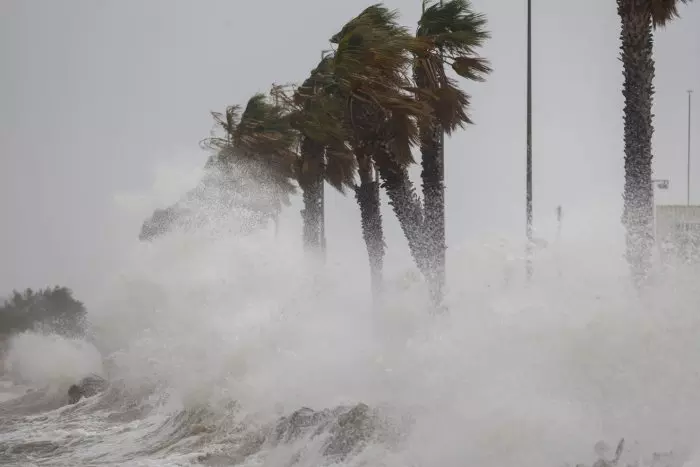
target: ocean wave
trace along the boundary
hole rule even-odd
[[[535,279],[528,285],[521,273],[520,243],[492,237],[452,250],[449,266],[448,314],[430,316],[426,288],[414,270],[388,275],[385,302],[371,306],[365,258],[330,259],[325,266],[305,259],[293,224],[278,235],[215,235],[205,231],[172,234],[150,245],[140,244],[131,260],[89,306],[90,338],[73,340],[40,333],[26,333],[12,341],[6,357],[9,377],[36,390],[17,387],[17,398],[0,404],[0,461],[10,465],[103,466],[224,465],[298,467],[329,465],[360,466],[535,466],[586,463],[614,455],[616,442],[625,437],[623,459],[627,464],[655,456],[671,463],[661,452],[672,451],[675,464],[693,460],[700,426],[699,338],[697,271],[683,265],[657,278],[641,296],[628,284],[624,262],[610,243],[594,238],[579,238],[537,253]],[[67,387],[96,372],[110,383],[103,392],[68,405]],[[594,450],[600,439],[608,442],[612,448]]]

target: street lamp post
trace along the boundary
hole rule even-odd
[[[532,73],[531,46],[532,39],[531,35],[532,17],[532,9],[531,0],[527,0],[527,98],[527,112],[526,163],[526,235],[527,239],[526,246],[526,276],[529,282],[533,274],[532,256],[533,216],[532,174],[532,81],[531,77]]]

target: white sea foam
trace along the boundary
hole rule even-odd
[[[298,445],[266,445],[254,452],[243,449],[242,432],[251,433],[306,405],[316,410],[360,403],[381,411],[401,437],[373,441],[360,452],[339,462],[349,465],[426,466],[551,466],[595,461],[594,445],[603,439],[613,447],[624,436],[626,462],[672,449],[682,462],[693,458],[700,428],[700,352],[697,273],[688,268],[668,272],[640,296],[628,285],[619,232],[603,228],[570,235],[538,252],[533,283],[524,282],[520,243],[502,236],[469,241],[450,249],[448,314],[430,316],[421,277],[410,271],[388,274],[386,303],[373,309],[369,301],[366,257],[339,253],[324,267],[303,258],[298,224],[284,223],[277,238],[270,229],[244,236],[230,224],[236,219],[220,217],[199,232],[175,233],[153,243],[136,244],[121,270],[89,305],[93,338],[110,376],[127,394],[146,389],[154,392],[139,403],[147,408],[122,423],[100,408],[98,401],[81,402],[77,408],[61,409],[45,419],[26,419],[23,433],[49,441],[59,432],[76,442],[71,451],[60,452],[66,464],[105,455],[116,463],[131,453],[132,465],[181,465],[206,452],[225,453],[244,465],[289,465],[297,454],[300,466],[320,465],[320,441],[309,441],[303,456]],[[52,336],[27,334],[14,339],[8,358],[24,380],[39,384],[102,370],[94,347]],[[337,250],[360,233],[358,228],[329,238]],[[183,423],[210,428],[201,435],[180,437]],[[83,441],[65,425],[79,422],[85,431]],[[595,217],[580,217],[580,225],[596,225]],[[119,416],[132,413],[122,403]],[[10,434],[3,433],[0,443],[9,443]]]

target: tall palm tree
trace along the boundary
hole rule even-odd
[[[293,123],[302,134],[300,184],[305,192],[305,207],[304,211],[305,231],[320,231],[313,223],[321,216],[308,214],[309,209],[317,209],[318,203],[314,201],[321,197],[313,191],[318,184],[305,182],[319,179],[319,171],[323,170],[326,181],[340,191],[346,186],[352,186],[360,209],[362,230],[369,258],[372,294],[375,299],[380,299],[383,286],[383,260],[385,252],[383,228],[380,207],[379,184],[376,178],[373,161],[367,145],[353,137],[347,112],[346,98],[341,92],[335,74],[335,55],[331,54],[324,57],[318,67],[312,71],[311,76],[294,93],[293,104],[299,106],[294,113]],[[323,144],[325,147],[325,163],[320,161]],[[359,186],[353,182],[356,171],[359,176]],[[291,99],[283,99],[288,103]]]
[[[417,119],[430,115],[431,109],[427,103],[416,99],[412,92],[414,88],[410,73],[412,56],[421,45],[406,29],[396,24],[397,12],[389,10],[379,3],[369,7],[346,24],[331,40],[337,47],[334,63],[334,76],[346,104],[346,117],[350,128],[353,147],[361,149],[360,155],[365,158],[370,157],[379,173],[390,200],[391,205],[406,237],[413,257],[422,273],[427,274],[423,228],[423,211],[421,202],[408,175],[408,168],[414,161],[410,148],[418,142]],[[366,166],[366,174],[370,169],[369,162]]]
[[[443,133],[449,134],[471,122],[467,112],[469,104],[469,96],[459,88],[456,81],[446,75],[446,66],[450,66],[460,77],[481,82],[490,69],[487,61],[477,55],[475,49],[483,45],[489,34],[485,29],[486,19],[483,15],[474,12],[469,0],[450,0],[429,5],[425,0],[423,6],[423,13],[418,23],[416,38],[426,44],[426,48],[418,50],[414,63],[414,77],[418,98],[428,101],[433,110],[430,118],[420,120],[420,145],[422,157],[422,183],[425,212],[426,258],[428,263],[429,281],[432,300],[436,306],[441,306],[445,275],[445,260],[446,244],[445,239],[444,154]]]
[[[623,222],[626,228],[627,257],[635,283],[641,286],[651,265],[651,252],[654,240],[653,225],[652,147],[653,124],[652,120],[653,82],[655,70],[653,56],[653,29],[665,25],[677,15],[679,3],[689,3],[691,0],[617,0],[618,11],[621,21],[621,55],[624,79],[623,88],[624,106],[625,181]]]
[[[288,94],[286,86],[274,86],[271,93],[277,102],[281,102],[289,116],[291,125],[298,132],[299,142],[299,156],[297,168],[297,180],[303,192],[304,209],[302,210],[304,243],[307,248],[314,251],[321,251],[325,249],[324,228],[324,181],[343,194],[346,188],[354,188],[357,165],[352,150],[346,141],[346,133],[342,123],[342,104],[331,96],[327,84],[329,57],[324,57],[303,84]]]
[[[264,94],[257,94],[250,98],[242,113],[239,106],[229,106],[224,113],[212,113],[218,127],[224,130],[224,135],[220,137],[212,137],[204,141],[205,145],[216,150],[216,163],[226,171],[235,174],[236,183],[240,184],[238,192],[244,196],[246,205],[264,218],[272,218],[276,224],[279,213],[284,205],[290,205],[290,197],[296,190],[295,182],[297,157],[293,149],[296,139],[288,118],[280,108],[268,102]]]

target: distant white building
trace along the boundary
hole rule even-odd
[[[662,260],[676,259],[696,261],[700,259],[700,205],[657,205],[655,218],[656,228],[656,240]]]

